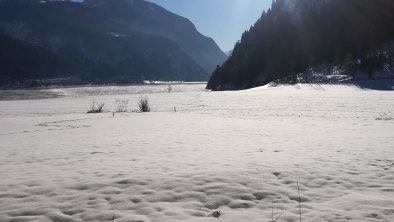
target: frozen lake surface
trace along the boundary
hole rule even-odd
[[[54,87],[46,88],[28,89],[6,90],[0,90],[0,101],[9,100],[28,100],[45,99],[65,97],[75,97],[96,96],[119,95],[140,94],[144,94],[163,93],[168,92],[170,84],[171,86],[171,92],[200,92],[205,90],[206,83],[200,82],[195,83],[177,83],[146,85],[118,86],[89,86],[67,87]]]
[[[299,184],[303,222],[366,221],[393,222],[394,216],[394,92],[365,90],[350,86],[308,85],[265,87],[235,92],[205,92],[203,86],[193,85],[172,93],[163,92],[149,93],[135,89],[131,94],[125,89],[102,88],[102,94],[91,93],[98,88],[56,89],[65,92],[65,96],[50,99],[30,100],[0,101],[0,221],[61,221],[172,222],[180,221],[197,222],[222,221],[227,222],[272,221],[272,201],[274,201],[274,218],[280,216],[278,221],[289,222],[299,222],[297,179]],[[116,99],[129,99],[129,111],[136,110],[140,93],[147,95],[152,106],[152,112],[143,114],[134,112],[111,114],[116,108]],[[106,112],[101,114],[85,114],[92,100],[105,102]],[[216,211],[222,212],[217,220],[211,214]]]

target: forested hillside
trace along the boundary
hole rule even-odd
[[[247,31],[243,34],[241,40],[236,43],[232,54],[222,66],[218,66],[212,75],[206,88],[214,90],[239,89],[248,88],[265,84],[278,79],[289,76],[289,79],[296,79],[296,74],[323,64],[340,67],[349,77],[357,71],[367,72],[371,78],[374,72],[380,70],[392,70],[393,60],[393,47],[388,44],[394,40],[394,0],[299,0],[295,1],[285,0],[273,1],[272,8],[266,12],[263,12],[261,18]]]
[[[53,78],[58,76],[67,75],[72,72],[72,62],[64,59],[44,48],[21,40],[15,39],[6,35],[0,34],[0,68],[2,75],[0,75],[0,83],[12,80],[18,82],[22,82],[26,79],[49,78]]]
[[[0,44],[7,45],[7,41],[24,42],[24,47],[17,50],[7,47],[8,53],[2,53],[3,60],[0,61],[0,67],[7,67],[0,70],[0,85],[11,84],[25,81],[31,78],[45,78],[49,77],[64,78],[70,77],[80,79],[86,83],[138,83],[144,80],[173,80],[192,81],[207,80],[217,64],[222,64],[226,56],[211,38],[202,35],[189,20],[172,13],[157,5],[143,0],[88,0],[83,2],[69,1],[11,0],[1,0],[0,5],[0,33],[8,39],[0,38]],[[32,48],[47,53],[52,58],[56,58],[56,62],[42,57],[43,53],[30,53]],[[20,67],[13,64],[25,64]]]

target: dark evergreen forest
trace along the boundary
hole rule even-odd
[[[394,40],[394,1],[390,0],[302,0],[295,1],[277,0],[272,2],[272,8],[266,12],[263,12],[261,18],[247,31],[243,34],[241,40],[236,43],[232,54],[222,66],[218,66],[212,75],[206,88],[214,90],[243,89],[263,85],[275,80],[287,77],[291,81],[296,79],[296,74],[322,64],[341,67],[349,76],[360,70],[372,77],[373,71],[385,69],[392,69],[393,61],[393,53],[387,45]]]

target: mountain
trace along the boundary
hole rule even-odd
[[[261,17],[251,28],[243,34],[241,40],[237,43],[231,55],[222,66],[218,66],[213,73],[206,88],[214,90],[241,89],[263,85],[276,80],[286,78],[290,81],[298,81],[298,74],[324,66],[339,70],[344,74],[352,76],[359,72],[367,73],[372,78],[376,72],[393,72],[394,47],[392,43],[394,39],[394,1],[389,0],[284,0],[275,0],[268,11],[263,13]]]
[[[220,49],[213,40],[200,34],[189,20],[174,14],[155,4],[142,0],[87,0],[83,2],[32,0],[1,0],[0,5],[0,34],[19,42],[23,41],[30,47],[44,49],[51,53],[52,57],[56,57],[62,65],[50,74],[54,77],[77,77],[89,82],[116,82],[121,83],[138,82],[145,79],[150,80],[182,80],[187,81],[206,80],[216,65],[220,64],[225,60],[226,56]],[[0,70],[0,78],[4,81],[18,81],[32,77],[43,78],[49,75],[44,73],[40,70],[47,66],[44,59],[33,67],[26,66],[26,71],[16,73]],[[21,54],[25,54],[25,50],[31,50],[26,47],[17,51]]]
[[[0,47],[1,51],[0,56],[0,69],[2,74],[0,77],[0,82],[5,82],[11,79],[21,82],[25,79],[34,79],[39,77],[46,78],[53,78],[58,75],[62,75],[64,71],[68,71],[70,68],[70,63],[62,58],[52,53],[48,50],[42,47],[21,40],[15,39],[9,36],[0,34]],[[40,76],[36,75],[40,72]]]

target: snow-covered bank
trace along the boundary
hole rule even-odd
[[[291,86],[235,92],[211,92],[159,93],[149,95],[154,112],[145,114],[133,113],[116,114],[114,118],[111,113],[92,115],[85,114],[90,103],[94,99],[105,102],[108,111],[113,111],[115,99],[129,99],[131,105],[135,106],[140,95],[116,95],[89,97],[71,97],[43,100],[17,101],[1,101],[0,107],[0,221],[188,221],[271,221],[272,199],[274,199],[274,216],[282,215],[278,221],[298,221],[297,183],[299,179],[302,203],[303,221],[394,221],[394,150],[392,140],[394,136],[394,93],[390,91],[369,91],[347,86],[316,86],[300,85],[297,89]],[[222,211],[218,220],[209,215],[216,210]]]

